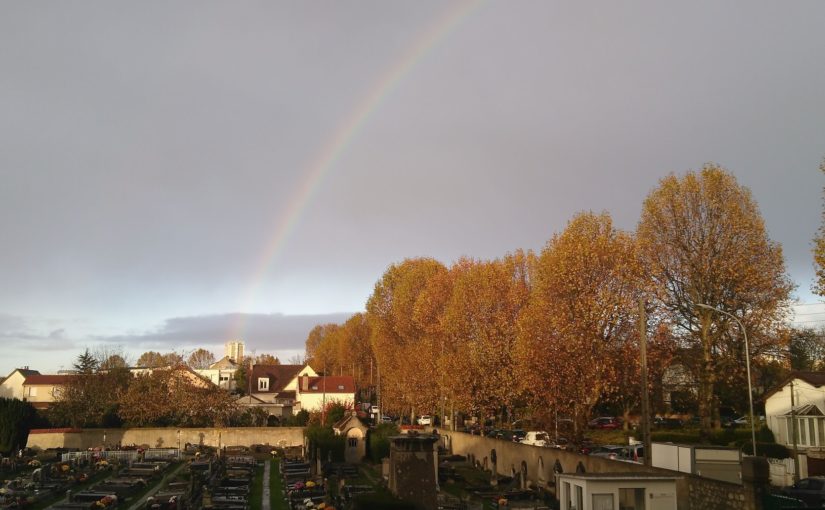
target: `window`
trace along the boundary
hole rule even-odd
[[[576,485],[575,487],[576,491],[576,507],[575,505],[576,510],[583,510],[583,488],[580,486]]]
[[[340,390],[344,390],[344,385],[338,385],[338,389]]]
[[[31,385],[28,389],[28,395],[29,397],[33,397],[37,396],[37,388],[35,387],[31,387]]]
[[[570,510],[572,507],[572,497],[570,483],[565,481],[563,484],[563,491],[562,496],[563,500],[566,500],[565,510]]]
[[[592,494],[592,510],[614,510],[614,498],[613,494]]]
[[[222,375],[221,377],[220,375],[220,381],[227,381],[229,380],[229,376]]]
[[[269,387],[269,379],[267,378],[258,378],[258,391],[268,391]]]
[[[358,438],[349,438],[348,441],[348,446],[351,447],[357,447],[358,440],[356,439]]]
[[[645,510],[645,488],[619,488],[619,510]]]

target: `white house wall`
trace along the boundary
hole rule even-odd
[[[336,402],[341,403],[349,407],[354,407],[354,393],[337,393],[327,392],[325,397],[323,393],[302,393],[297,397],[300,401],[301,410],[314,411],[319,411],[322,409],[324,401],[328,404],[331,402]]]
[[[782,417],[791,411],[790,385],[786,385],[783,389],[770,396],[765,402],[765,412],[768,426],[773,433],[778,443],[783,444],[789,444],[790,442],[783,423],[786,418]],[[825,389],[814,386],[800,379],[794,379],[794,407],[798,409],[808,404],[816,404],[820,410],[825,411]]]

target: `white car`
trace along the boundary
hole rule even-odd
[[[553,441],[551,441],[547,432],[543,431],[528,431],[525,436],[520,442],[523,444],[546,447],[554,446]]]
[[[417,420],[418,425],[432,425],[432,417],[428,415],[422,415],[424,416],[420,416]]]

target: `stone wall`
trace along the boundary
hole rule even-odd
[[[598,473],[645,472],[680,477],[677,481],[677,505],[680,510],[740,510],[753,507],[745,503],[745,489],[741,485],[724,482],[628,462],[615,461],[600,457],[593,457],[551,448],[539,447],[463,433],[446,431],[442,434],[444,445],[454,453],[473,458],[480,466],[492,469],[492,449],[496,452],[496,472],[502,476],[516,476],[522,470],[526,471],[528,485],[543,487],[555,494],[554,467],[557,463],[565,473],[575,472],[578,465],[582,465],[586,473]]]
[[[688,497],[690,503],[688,509],[693,510],[745,510],[750,507],[746,504],[745,490],[743,486],[699,477],[691,476],[689,480]]]
[[[304,439],[302,427],[234,427],[230,428],[155,428],[59,430],[53,432],[46,429],[33,431],[29,434],[27,447],[40,449],[55,448],[86,449],[100,446],[105,443],[109,448],[117,444],[126,445],[134,444],[155,447],[177,448],[180,440],[180,445],[191,444],[201,444],[215,447],[222,446],[249,446],[255,444],[268,444],[274,446],[302,446]]]

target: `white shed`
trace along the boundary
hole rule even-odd
[[[677,510],[676,477],[659,475],[654,473],[564,473],[556,475],[560,510]]]

